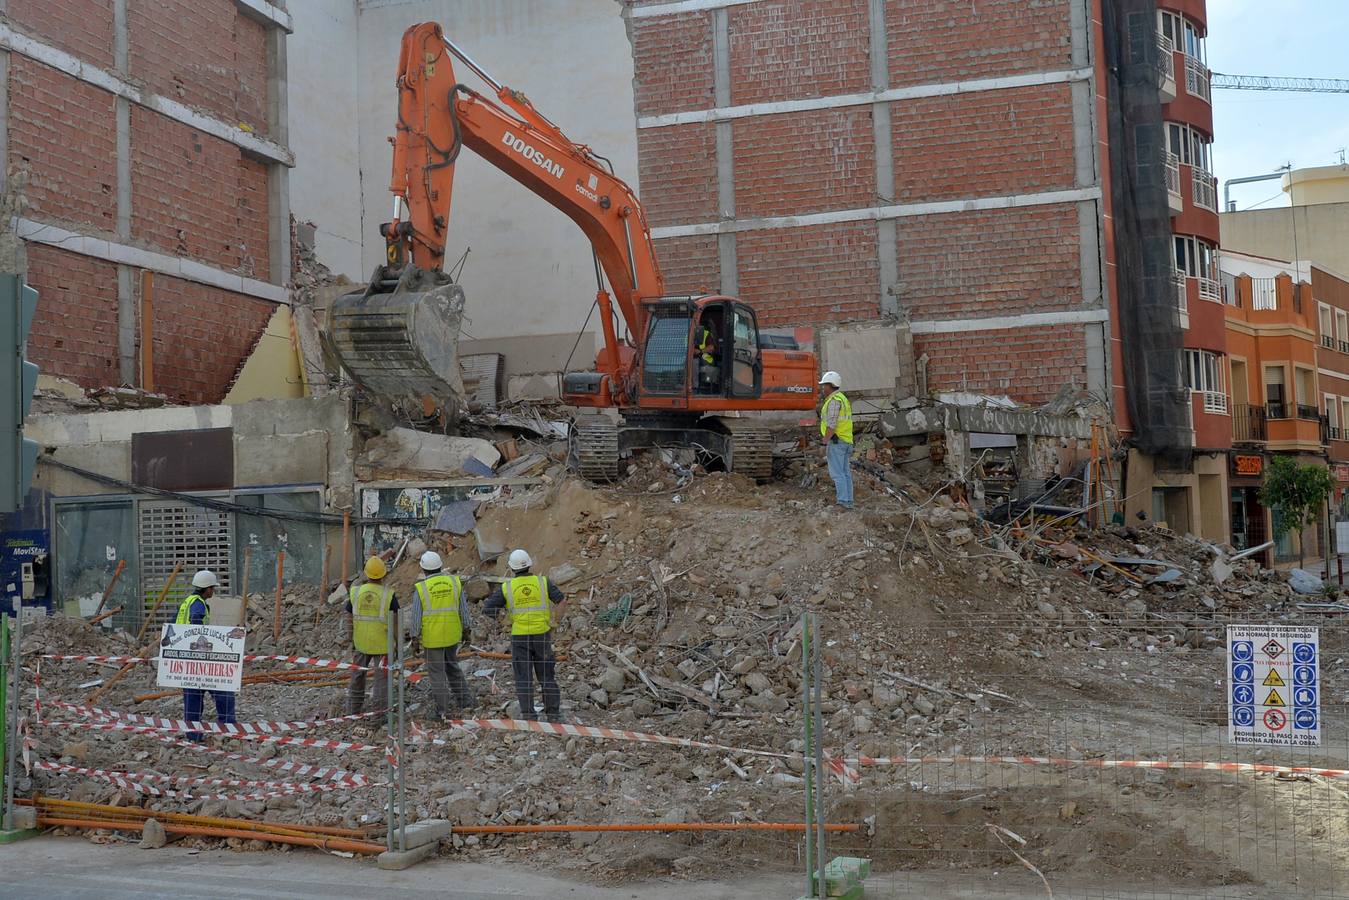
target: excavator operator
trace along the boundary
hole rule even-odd
[[[701,320],[694,334],[693,354],[697,361],[697,391],[704,393],[716,394],[721,390],[721,370],[720,361],[722,356],[716,321],[709,310],[702,314]]]

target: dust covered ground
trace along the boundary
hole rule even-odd
[[[859,476],[857,513],[837,513],[821,461],[808,457],[782,480],[760,486],[734,475],[692,473],[648,456],[621,485],[600,488],[560,474],[547,486],[497,497],[479,509],[479,533],[532,552],[538,571],[575,566],[563,588],[571,601],[555,637],[568,720],[699,740],[742,749],[714,751],[458,728],[432,723],[427,688],[410,685],[407,698],[418,734],[446,741],[409,744],[404,774],[415,818],[444,817],[461,824],[800,821],[801,806],[800,612],[816,611],[826,643],[824,712],[827,744],[833,757],[1051,756],[1068,758],[1269,762],[1349,768],[1349,738],[1339,707],[1326,708],[1322,748],[1267,753],[1225,745],[1222,628],[1228,622],[1308,622],[1279,577],[1239,562],[1227,578],[1213,575],[1216,548],[1158,531],[1046,529],[1038,542],[984,525],[944,494]],[[1345,893],[1349,795],[1330,779],[1219,772],[928,762],[857,768],[858,781],[830,781],[830,820],[861,823],[860,833],[834,836],[830,849],[873,858],[880,882],[923,872],[973,878],[1015,871],[1019,886],[1035,890],[1038,870],[1052,883],[1254,889],[1260,897]],[[335,754],[287,745],[212,738],[204,751],[166,745],[153,737],[53,726],[81,719],[49,701],[82,702],[115,665],[44,663],[42,724],[32,727],[33,756],[62,764],[143,773],[280,781],[276,760],[335,765],[379,779],[385,776],[381,752]],[[799,868],[800,839],[787,833],[454,836],[450,845],[469,862],[509,861],[597,883],[716,876],[732,858],[751,871],[786,872]],[[361,827],[384,821],[384,788],[324,791],[254,800],[157,798],[94,779],[36,771],[28,792],[191,812]],[[343,611],[309,586],[292,586],[285,598],[282,640],[271,642],[272,597],[250,599],[250,650],[347,659]],[[319,684],[247,684],[239,700],[240,721],[327,718],[343,714],[344,686]],[[132,637],[59,617],[41,624],[26,652],[126,654],[138,650]],[[481,701],[473,717],[514,717],[509,662],[472,657],[464,662]],[[146,715],[181,716],[180,699],[135,700],[156,690],[146,665],[110,688],[97,706]],[[1086,564],[1087,550],[1161,558],[1181,571],[1179,579],[1151,586]],[[1326,704],[1344,703],[1335,661],[1346,653],[1343,630],[1321,617]],[[446,552],[446,567],[467,577],[502,574],[467,535]],[[320,736],[383,746],[383,730],[373,721],[327,727]],[[509,629],[477,620],[474,647],[503,653]],[[391,578],[404,598],[417,572],[409,560]],[[471,580],[475,611],[489,585]],[[211,748],[247,756],[226,760]]]

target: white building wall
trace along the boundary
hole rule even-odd
[[[381,263],[384,252],[377,225],[389,219],[391,202],[388,190],[396,98],[394,79],[402,34],[408,26],[425,21],[438,21],[458,45],[499,82],[523,92],[574,141],[588,145],[611,160],[620,177],[637,186],[637,148],[633,93],[633,61],[619,2],[606,0],[361,0],[359,7],[358,119],[364,273]],[[457,161],[446,265],[472,248],[461,278],[468,298],[467,336],[484,340],[480,349],[507,352],[510,372],[540,371],[560,368],[593,302],[596,288],[590,243],[566,216],[467,150]],[[492,92],[466,68],[456,63],[458,80],[491,96]],[[523,359],[514,338],[532,337],[534,361]],[[594,345],[584,340],[572,368],[588,365]],[[305,104],[292,92],[292,108]],[[596,334],[599,324],[592,319],[589,331]]]
[[[335,272],[361,282],[370,274],[361,257],[361,180],[358,133],[357,6],[356,0],[304,0],[287,4],[295,28],[287,43],[288,117],[290,144],[297,162],[289,177],[291,211],[297,220],[316,224],[315,248],[319,260]]]

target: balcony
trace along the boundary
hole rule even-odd
[[[1335,425],[1327,425],[1326,432],[1329,440],[1342,440],[1342,429]]]
[[[1336,341],[1331,335],[1321,335],[1321,343],[1323,347],[1333,350],[1336,349]]]
[[[1166,162],[1166,181],[1169,209],[1174,215],[1183,212],[1184,206],[1181,192],[1180,163],[1178,156],[1168,152]]]
[[[1284,420],[1291,419],[1289,405],[1280,401],[1270,401],[1265,406],[1268,421],[1269,420]]]
[[[1313,405],[1297,404],[1296,409],[1297,418],[1306,421],[1320,421],[1322,417],[1318,408]]]
[[[1201,391],[1203,398],[1203,412],[1213,414],[1227,415],[1229,411],[1229,404],[1227,394],[1213,391]]]
[[[1217,182],[1215,176],[1197,167],[1192,167],[1192,199],[1195,205],[1213,212],[1217,212]]]
[[[1186,276],[1182,273],[1177,271],[1173,271],[1173,278],[1175,285],[1177,301],[1177,306],[1182,315],[1188,314],[1188,300],[1187,281]]]
[[[1275,278],[1250,278],[1252,298],[1252,310],[1278,310],[1278,298],[1277,283]]]
[[[1175,47],[1172,39],[1158,32],[1158,55],[1157,62],[1159,74],[1159,89],[1162,103],[1169,103],[1177,97],[1177,87],[1175,61]]]
[[[1267,441],[1266,410],[1263,406],[1248,404],[1233,404],[1232,409],[1232,419],[1233,439],[1234,443],[1251,443]]]
[[[1338,340],[1338,348],[1340,352],[1349,354],[1349,341],[1343,340]]]
[[[1186,55],[1186,89],[1189,94],[1203,100],[1207,103],[1211,103],[1211,81],[1210,70],[1194,57]]]
[[[1221,283],[1213,278],[1197,277],[1198,289],[1199,297],[1204,300],[1220,304],[1222,303]]]
[[[1321,415],[1317,417],[1319,423],[1320,433],[1320,443],[1324,445],[1329,444],[1330,440],[1337,436],[1339,429],[1337,428],[1332,429],[1327,416]]]

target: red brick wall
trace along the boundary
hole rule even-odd
[[[1066,309],[1081,298],[1078,224],[1075,205],[1062,204],[1009,210],[993,210],[900,218],[898,228],[901,281],[900,306],[911,311],[914,320],[1015,314]]]
[[[964,390],[993,394],[1008,394],[1022,402],[1038,404],[1051,400],[1061,386],[1075,380],[1079,386],[1086,386],[1086,365],[1083,325],[1057,325],[1043,327],[943,334],[921,334],[914,337],[915,355],[929,354],[928,381],[931,390]]]
[[[134,237],[169,253],[189,256],[211,264],[265,279],[269,271],[267,231],[267,186],[265,166],[244,158],[236,146],[143,108],[132,107],[132,225]]]
[[[34,215],[113,231],[116,226],[116,133],[113,95],[15,53],[10,55],[9,104],[9,163],[11,167],[27,166],[31,177],[26,192]]]
[[[892,86],[999,77],[1030,72],[1065,69],[1071,66],[1070,3],[1078,0],[977,0],[888,0],[885,12],[889,46],[889,73]]]
[[[879,270],[875,222],[848,222],[828,225],[741,232],[737,238],[740,297],[755,306],[760,326],[773,326],[826,323],[872,318],[878,316]]]
[[[4,10],[10,22],[26,33],[40,37],[42,41],[93,64],[106,69],[114,68],[114,0],[8,0]]]
[[[876,198],[875,155],[872,115],[869,106],[754,117],[733,122],[736,212],[739,217],[788,215],[873,205]]]
[[[708,221],[718,218],[716,170],[715,126],[709,122],[638,130],[640,196],[652,227]]]
[[[193,403],[216,403],[223,399],[237,373],[259,339],[275,309],[272,303],[195,283],[157,275],[154,281],[154,358],[157,390],[178,401]]]
[[[69,379],[85,387],[120,384],[118,344],[118,302],[115,264],[68,252],[46,245],[31,243],[27,247],[27,282],[39,291],[39,302],[28,344],[28,357],[38,364],[41,372]]]
[[[672,294],[703,292],[720,292],[720,267],[718,249],[718,239],[716,235],[694,235],[658,239],[654,242],[666,286],[666,291]]]
[[[157,93],[204,110],[228,122],[245,122],[265,134],[266,60],[265,30],[262,25],[246,20],[232,0],[127,0],[130,66],[131,74]]]
[[[676,15],[632,19],[630,36],[639,73],[635,83],[636,112],[642,117],[714,106],[714,81],[711,16],[706,11]]]
[[[868,0],[776,0],[729,7],[728,16],[732,104],[740,104],[857,92],[870,89]]]
[[[1075,178],[1071,97],[1068,85],[1051,85],[920,99],[892,105],[892,141],[897,199],[904,202],[1022,193],[1071,188]]]

